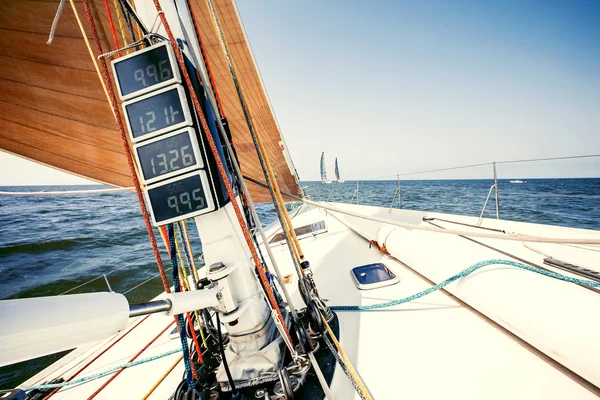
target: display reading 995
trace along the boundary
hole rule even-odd
[[[144,183],[150,183],[161,180],[196,169],[203,167],[203,162],[199,152],[199,147],[194,128],[186,128],[134,146],[134,153],[140,167]]]
[[[119,92],[121,99],[125,100],[148,92],[175,82],[180,82],[179,72],[174,63],[175,58],[168,43],[164,42],[136,52],[129,56],[122,57],[112,62],[114,72],[117,79]]]
[[[154,224],[158,226],[170,223],[202,214],[209,212],[214,210],[214,204],[208,188],[208,182],[205,171],[197,171],[148,187],[146,191],[152,213]]]
[[[136,142],[157,136],[167,131],[169,131],[192,124],[191,117],[186,99],[185,91],[181,85],[177,84],[143,96],[131,101],[124,103],[123,107],[132,141]]]

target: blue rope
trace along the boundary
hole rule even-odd
[[[193,388],[193,381],[187,339],[187,337],[183,315],[179,313],[176,317],[179,331],[183,354],[184,354],[184,362],[186,374],[186,380],[189,388]],[[173,224],[168,224],[168,236],[170,244],[170,253],[171,257],[172,271],[174,290],[176,293],[180,291],[180,287],[175,239]]]
[[[157,355],[134,361],[129,363],[125,363],[105,371],[83,377],[66,382],[50,384],[42,384],[36,385],[23,389],[25,391],[29,391],[37,389],[47,389],[56,388],[75,385],[85,383],[93,380],[98,379],[122,369],[135,366],[149,362],[174,354],[181,352],[181,348],[177,348]]]
[[[467,268],[459,273],[432,287],[402,299],[377,304],[356,306],[330,306],[330,309],[336,311],[367,311],[390,307],[410,302],[425,296],[442,288],[457,280],[466,276],[481,268],[491,265],[506,265],[511,266],[532,272],[559,280],[588,287],[600,287],[600,282],[590,280],[586,280],[574,278],[561,274],[532,267],[528,265],[514,261],[501,259],[493,259],[479,262]]]

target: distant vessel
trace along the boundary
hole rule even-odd
[[[325,162],[325,156],[323,151],[322,153],[320,163],[320,169],[321,179],[322,183],[330,184],[331,182],[327,177]]]
[[[336,181],[339,183],[344,183],[345,181],[341,179],[340,178],[338,163],[337,157],[336,156],[335,163],[335,167],[334,172],[335,170]]]
[[[527,183],[526,182],[526,180],[522,180],[516,179],[518,180],[510,180],[510,183],[523,184]]]

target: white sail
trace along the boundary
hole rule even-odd
[[[321,181],[324,183],[331,183],[331,182],[327,177],[326,167],[325,162],[325,156],[323,151],[322,153],[320,163],[320,169]]]
[[[335,172],[336,180],[338,183],[342,183],[345,181],[340,178],[338,160],[336,156],[335,163],[335,169],[334,167]]]

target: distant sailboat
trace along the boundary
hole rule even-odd
[[[344,180],[340,179],[340,177],[338,163],[337,157],[336,156],[335,163],[335,173],[336,179],[338,183],[344,183]]]
[[[325,162],[325,157],[324,152],[322,152],[320,164],[320,168],[321,178],[322,183],[330,184],[331,182],[327,177]]]

